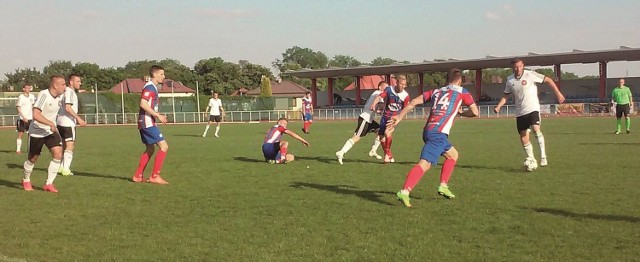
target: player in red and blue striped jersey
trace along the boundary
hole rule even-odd
[[[304,124],[303,125],[302,132],[306,134],[309,134],[309,129],[313,122],[313,107],[311,95],[311,92],[307,91],[305,95],[302,99],[302,107],[301,109],[303,117]]]
[[[395,162],[391,151],[392,135],[394,130],[394,126],[387,127],[387,124],[391,118],[398,115],[410,102],[410,96],[404,89],[406,88],[407,84],[406,76],[402,75],[396,76],[397,82],[396,86],[389,86],[375,99],[370,108],[373,111],[375,111],[375,106],[381,101],[383,101],[385,105],[381,119],[378,134],[382,143],[383,148],[385,155],[383,161],[386,163]]]
[[[397,193],[397,198],[407,207],[411,207],[409,195],[410,191],[415,187],[425,172],[429,170],[432,165],[436,165],[440,156],[444,156],[445,160],[442,167],[440,178],[440,185],[438,188],[438,194],[450,199],[456,196],[448,189],[448,181],[455,166],[458,156],[458,151],[449,143],[448,138],[449,132],[453,124],[454,118],[459,114],[466,117],[474,117],[478,115],[478,109],[471,94],[464,88],[460,86],[462,82],[462,72],[458,69],[452,69],[448,74],[449,85],[438,89],[428,91],[417,97],[397,115],[392,117],[389,124],[392,127],[396,127],[406,114],[418,105],[431,102],[432,103],[431,110],[423,131],[423,140],[425,144],[422,149],[419,162],[414,166],[408,174],[402,190]],[[469,110],[461,111],[461,105],[467,106]]]
[[[144,86],[141,96],[138,123],[138,127],[142,141],[146,148],[140,158],[139,165],[132,180],[135,182],[143,182],[144,178],[143,173],[152,155],[154,154],[156,144],[160,150],[156,155],[153,170],[150,178],[147,182],[159,184],[169,184],[159,175],[168,149],[168,144],[160,131],[156,125],[156,118],[166,125],[167,117],[158,113],[159,98],[158,85],[162,83],[165,78],[164,69],[160,66],[154,65],[149,69],[150,80]]]
[[[294,160],[294,154],[287,154],[288,146],[288,142],[281,139],[283,134],[287,134],[298,140],[308,147],[310,144],[306,140],[287,128],[288,122],[287,118],[281,118],[277,121],[277,125],[276,125],[269,129],[267,133],[263,142],[262,149],[263,155],[266,161],[271,164],[277,163],[281,163],[283,164]]]

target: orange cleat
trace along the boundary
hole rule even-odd
[[[30,181],[23,181],[22,184],[25,191],[33,191],[33,188]]]
[[[54,193],[58,193],[58,191],[54,186],[53,184],[48,184],[43,187],[43,190],[46,191]]]
[[[159,176],[153,176],[147,181],[150,183],[165,185],[170,183],[166,181],[158,175]]]
[[[132,179],[132,181],[137,183],[144,182],[144,176],[139,176],[135,175]]]

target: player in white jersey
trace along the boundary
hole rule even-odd
[[[23,84],[23,93],[18,96],[18,100],[16,102],[16,106],[19,118],[16,123],[17,134],[16,145],[16,153],[21,154],[22,137],[25,131],[27,131],[33,119],[32,107],[35,102],[35,96],[30,93],[32,89],[31,84]]]
[[[76,125],[86,126],[86,122],[78,115],[79,100],[76,92],[80,89],[81,83],[81,77],[76,74],[71,74],[68,78],[68,82],[69,86],[65,88],[64,99],[62,104],[58,113],[57,124],[58,131],[64,144],[63,161],[60,170],[59,170],[62,175],[67,176],[73,175],[70,169],[71,163],[73,159],[73,153],[75,145],[76,135]]]
[[[378,89],[371,94],[363,108],[363,112],[359,116],[358,123],[353,136],[345,142],[344,146],[336,154],[338,162],[342,165],[344,156],[358,141],[368,133],[379,128],[379,124],[374,120],[375,113],[371,110],[373,103],[383,90],[389,86],[386,81],[381,81],[378,85]],[[376,153],[377,149],[380,144],[379,136],[376,136],[376,138],[369,153],[369,155],[378,159],[382,159],[383,158]]]
[[[206,137],[206,136],[211,124],[215,121],[217,123],[216,128],[214,135],[215,137],[219,137],[219,132],[222,119],[222,115],[224,114],[224,110],[221,99],[217,98],[220,96],[216,91],[212,94],[212,98],[210,98],[207,108],[206,107],[205,112],[209,111],[209,119],[206,127],[202,137]]]
[[[40,92],[37,97],[33,110],[33,121],[29,128],[30,141],[28,157],[23,166],[24,170],[23,186],[24,190],[29,191],[33,190],[30,178],[32,172],[35,164],[41,154],[42,146],[45,145],[50,149],[53,159],[49,164],[47,171],[48,176],[44,187],[44,191],[57,193],[58,191],[53,184],[58,172],[60,166],[62,155],[62,143],[56,125],[56,118],[61,105],[62,98],[65,88],[65,79],[61,76],[55,75],[50,77],[49,88]]]
[[[540,126],[541,122],[540,117],[540,105],[536,83],[545,83],[549,85],[554,92],[559,103],[563,103],[565,99],[553,79],[533,71],[524,70],[524,63],[522,59],[517,58],[512,61],[512,67],[514,74],[509,76],[507,80],[503,96],[494,110],[497,114],[512,93],[515,99],[517,130],[520,136],[521,142],[528,160],[535,161],[533,150],[529,137],[529,128],[532,128],[535,133],[541,151],[540,166],[547,166],[548,164],[545,148],[545,141]]]

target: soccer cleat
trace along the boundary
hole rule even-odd
[[[30,181],[23,181],[22,184],[25,191],[32,191],[33,189],[32,185]]]
[[[630,130],[627,130],[626,133],[629,134],[630,134]]]
[[[216,137],[219,137],[219,135],[217,134],[213,135]]]
[[[547,159],[548,158],[544,157],[540,159],[540,166],[541,166],[543,167],[548,165]]]
[[[267,163],[270,164],[274,164],[277,162],[275,160],[271,159],[267,160]]]
[[[53,184],[46,184],[43,188],[44,191],[55,193],[58,193],[58,191],[54,186]]]
[[[70,169],[61,169],[63,170],[59,171],[60,174],[64,176],[73,176],[73,174]]]
[[[303,128],[302,127],[301,131],[306,134],[307,134],[307,131]]]
[[[438,195],[444,196],[446,198],[451,199],[455,198],[455,195],[449,190],[448,186],[442,186],[442,185],[438,187]]]
[[[203,134],[202,136],[203,138],[206,137],[206,134]]]
[[[376,159],[381,160],[382,158],[382,156],[378,155],[375,151],[371,150],[369,153],[370,158],[371,157],[375,157]]]
[[[392,156],[390,159],[391,164],[392,163],[396,162],[395,161],[395,160]]]
[[[383,162],[386,163],[390,163],[391,161],[391,159],[389,155],[385,154],[384,157],[384,158]]]
[[[396,194],[397,199],[406,207],[411,208],[412,206],[410,202],[410,198],[408,194],[403,194],[402,191],[398,191]]]
[[[151,176],[147,182],[151,183],[165,185],[170,183],[166,181],[158,175],[156,176]]]
[[[335,154],[339,163],[339,164],[343,165],[343,159],[344,153],[341,151],[337,151],[339,152],[335,152],[337,153]]]
[[[145,181],[143,176],[141,175],[139,176],[135,175],[132,179],[132,181],[138,183],[143,182]]]
[[[16,151],[16,154],[21,154],[21,151]]]
[[[615,134],[617,135],[621,133],[619,131],[615,131],[614,135]]]

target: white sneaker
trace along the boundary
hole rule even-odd
[[[540,166],[547,166],[548,164],[547,159],[548,158],[544,157],[540,159]]]
[[[335,155],[336,155],[338,161],[342,166],[343,164],[343,159],[344,153],[341,151],[337,151]]]
[[[379,155],[374,151],[370,151],[369,154],[370,157],[374,157],[379,160],[383,159],[381,158],[383,157]]]
[[[219,137],[219,135],[217,134],[213,135],[216,137]]]
[[[206,137],[206,134],[203,134],[202,137]]]
[[[391,163],[391,159],[393,159],[388,156],[390,155],[385,154],[383,162],[386,163]]]

